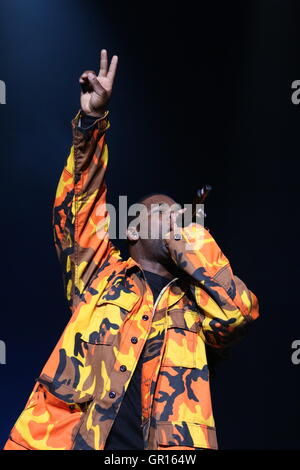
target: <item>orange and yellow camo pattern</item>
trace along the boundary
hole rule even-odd
[[[119,408],[145,343],[146,347],[142,373],[142,416],[145,449],[217,449],[217,439],[211,401],[209,375],[205,344],[221,348],[230,345],[244,325],[258,318],[258,303],[255,296],[238,277],[234,276],[229,263],[210,233],[204,229],[201,248],[188,251],[184,245],[184,238],[196,230],[195,224],[182,230],[183,240],[169,240],[168,247],[175,262],[190,274],[191,280],[188,284],[185,278],[174,278],[162,291],[154,306],[152,293],[145,280],[141,267],[131,258],[124,260],[108,238],[109,212],[98,209],[105,207],[106,189],[104,177],[108,159],[108,151],[105,135],[109,125],[108,110],[88,131],[79,127],[80,113],[72,121],[73,145],[58,185],[53,212],[53,221],[55,244],[63,272],[64,287],[72,315],[57,344],[39,376],[24,408],[11,431],[5,450],[102,450]]]

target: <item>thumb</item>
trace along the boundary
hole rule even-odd
[[[97,94],[101,94],[106,91],[101,85],[98,80],[95,74],[91,73],[88,73],[88,77],[87,77],[91,86],[93,89]]]

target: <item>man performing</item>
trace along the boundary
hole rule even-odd
[[[111,95],[118,59],[114,55],[108,68],[107,51],[102,49],[99,75],[87,70],[81,76],[81,109],[72,122],[73,144],[57,188],[53,216],[55,244],[63,270],[65,291],[72,315],[56,346],[38,378],[25,407],[15,424],[5,446],[7,450],[105,450],[139,449],[152,450],[175,449],[218,449],[210,393],[209,372],[206,355],[206,345],[220,349],[232,344],[247,325],[259,316],[257,298],[233,272],[229,262],[210,233],[196,222],[180,228],[176,222],[179,211],[171,210],[175,201],[166,195],[154,194],[141,200],[146,208],[144,220],[162,235],[158,238],[140,237],[140,225],[131,220],[127,233],[130,257],[125,261],[108,236],[109,217],[106,205],[106,186],[104,180],[108,159],[106,132],[110,125],[107,107]],[[161,228],[167,219],[167,230]],[[203,236],[200,244],[198,237],[199,231]],[[187,240],[193,240],[192,249]]]

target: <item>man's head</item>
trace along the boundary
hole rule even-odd
[[[180,210],[181,206],[170,197],[164,194],[158,193],[152,193],[140,199],[132,208],[133,214],[129,216],[129,221],[127,233],[130,255],[139,262],[139,258],[145,259],[163,264],[169,261],[169,254],[163,240],[168,232],[170,232],[172,226],[171,217]]]

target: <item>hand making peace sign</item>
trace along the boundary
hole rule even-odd
[[[118,62],[118,56],[114,55],[111,60],[110,66],[108,70],[107,49],[101,49],[100,69],[98,75],[93,71],[87,70],[81,75],[79,81],[81,85],[81,108],[86,114],[98,117],[102,116],[106,108],[111,95]]]

